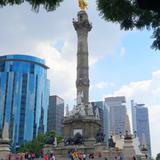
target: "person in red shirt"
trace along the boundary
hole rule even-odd
[[[44,157],[44,160],[48,160],[48,156],[47,153]]]

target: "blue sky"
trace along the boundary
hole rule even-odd
[[[93,25],[93,29],[89,34],[89,49],[90,71],[90,101],[103,100],[104,97],[109,96],[126,96],[127,100],[127,107],[130,112],[130,100],[133,99],[138,103],[145,103],[149,109],[152,150],[154,157],[159,151],[159,144],[154,137],[158,137],[160,134],[160,130],[158,122],[160,121],[160,69],[160,56],[159,51],[156,52],[150,48],[152,41],[151,36],[153,31],[139,31],[135,30],[126,32],[121,30],[118,24],[106,22],[100,17],[94,1],[89,1],[89,6],[87,11],[89,18]],[[51,94],[56,94],[65,99],[65,104],[69,104],[71,108],[76,94],[75,84],[76,76],[76,55],[77,39],[75,31],[72,24],[72,18],[76,18],[77,11],[79,10],[78,5],[76,0],[68,0],[61,4],[55,12],[47,12],[41,8],[40,12],[38,13],[33,12],[28,4],[24,4],[19,6],[0,8],[0,29],[1,33],[0,40],[0,55],[11,54],[25,54],[39,57],[45,59],[47,64],[50,68],[48,71],[48,77],[51,82]]]
[[[152,49],[151,48],[152,39],[150,38],[152,33],[151,31],[139,31],[135,30],[133,31],[129,31],[127,32],[122,40],[120,45],[116,46],[115,45],[115,50],[113,54],[107,55],[98,61],[95,65],[91,67],[91,75],[94,78],[90,80],[97,84],[100,81],[106,81],[109,83],[114,83],[115,85],[108,86],[107,91],[103,89],[104,92],[110,93],[117,89],[121,86],[134,81],[138,81],[150,79],[153,71],[159,70],[160,66],[160,62],[159,64],[160,58],[159,51],[156,51]],[[123,54],[118,53],[123,51]],[[101,91],[100,94],[102,94]]]

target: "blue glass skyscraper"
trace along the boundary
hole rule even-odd
[[[132,119],[133,129],[133,133],[135,130],[139,139],[141,147],[140,145],[141,148],[143,144],[143,134],[145,137],[146,142],[145,142],[147,146],[148,152],[149,157],[151,157],[151,149],[150,134],[149,123],[148,108],[144,106],[146,105],[144,104],[138,104],[134,103],[133,99],[131,102],[132,112]]]
[[[47,78],[47,71],[48,67],[45,64],[44,60],[35,57],[23,55],[8,55],[4,56],[0,56],[0,114],[0,130],[1,132],[5,121],[9,124],[9,135],[12,140],[13,144],[21,144],[31,140],[36,137],[38,133],[42,133],[47,131],[47,117],[49,94],[49,81]]]

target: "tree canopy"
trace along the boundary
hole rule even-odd
[[[51,11],[55,10],[58,5],[59,7],[60,2],[64,1],[62,0],[0,0],[0,6],[3,7],[9,5],[19,5],[25,2],[27,2],[31,5],[33,10],[35,11],[39,11],[40,6],[43,6],[47,11]]]
[[[156,160],[160,160],[160,153],[158,153],[156,157]]]
[[[100,15],[101,17],[107,21],[108,21],[120,24],[121,29],[127,30],[131,30],[134,28],[141,30],[145,28],[148,30],[152,29],[153,30],[153,34],[151,38],[153,38],[153,42],[151,46],[152,48],[156,50],[160,50],[160,13],[149,10],[141,10],[137,4],[137,0],[96,0],[98,11],[99,9]],[[13,5],[15,4],[19,5],[25,2],[27,2],[31,4],[33,10],[37,11],[38,13],[40,6],[42,6],[48,11],[52,11],[56,9],[60,4],[63,0],[0,0],[0,6],[3,7],[7,5]]]
[[[154,39],[151,47],[154,49],[159,50],[160,50],[160,13],[149,10],[144,10],[140,9],[138,5],[136,0],[97,0],[98,10],[100,11],[100,15],[107,21],[115,22],[120,24],[121,29],[127,30],[131,30],[134,28],[141,30],[145,28],[148,30],[153,29],[153,33],[152,38]]]
[[[47,144],[47,142],[49,138],[50,137],[52,136],[57,138],[57,143],[60,144],[58,143],[62,142],[63,138],[62,136],[56,135],[55,131],[52,131],[48,132],[44,134],[42,133],[40,134],[34,139],[32,141],[21,145],[17,152],[20,153],[35,153],[36,155],[36,157],[38,157],[42,156],[43,152],[42,151],[45,144]]]

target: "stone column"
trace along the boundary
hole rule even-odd
[[[77,15],[78,19],[79,20],[74,20],[73,18],[73,24],[77,34],[78,41],[77,58],[77,78],[76,82],[77,94],[77,98],[81,93],[82,101],[84,104],[88,104],[89,98],[89,75],[88,58],[88,32],[92,29],[92,25],[90,24],[88,20],[88,16],[86,12],[84,11],[79,11]]]

